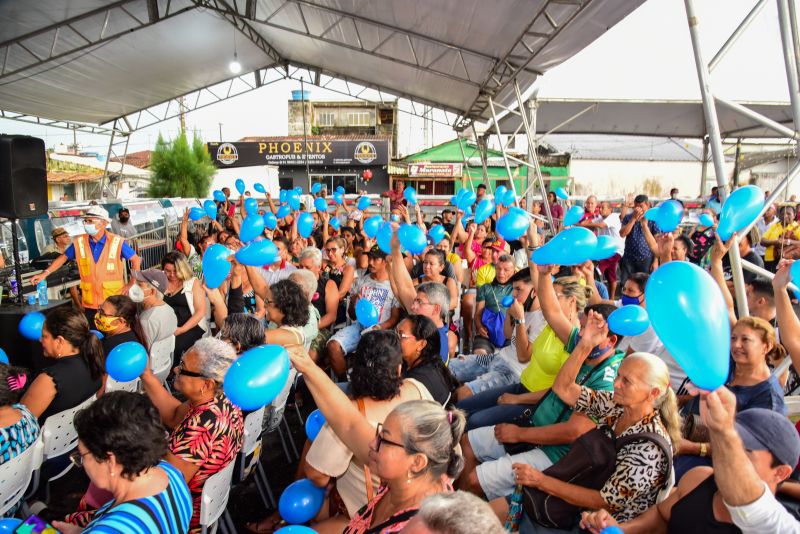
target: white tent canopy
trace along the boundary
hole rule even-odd
[[[253,72],[253,87],[269,82],[263,78],[297,67],[307,68],[313,84],[325,75],[344,79],[454,113],[466,120],[489,120],[488,97],[505,106],[514,101],[513,79],[524,89],[532,84],[536,77],[577,53],[642,4],[644,0],[419,0],[381,1],[329,0],[88,0],[14,0],[0,4],[0,109],[29,115],[102,125],[233,78],[227,69],[235,51],[244,72]]]

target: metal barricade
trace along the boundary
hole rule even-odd
[[[175,242],[179,233],[180,227],[180,223],[176,223],[168,226],[163,226],[135,235],[127,240],[137,253],[141,259],[141,269],[143,270],[160,265],[161,260],[166,253],[175,249]]]

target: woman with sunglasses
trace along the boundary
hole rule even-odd
[[[403,358],[404,377],[415,379],[427,388],[434,400],[444,406],[450,401],[452,394],[458,387],[458,383],[445,365],[440,353],[441,339],[437,328],[430,318],[422,315],[412,314],[402,320],[396,327],[396,331],[400,337],[400,342]]]
[[[309,389],[331,429],[353,454],[359,464],[368,466],[370,472],[384,484],[375,490],[375,496],[348,521],[343,516],[314,526],[317,533],[331,533],[364,534],[369,532],[398,533],[417,512],[424,498],[430,495],[450,490],[451,480],[459,474],[463,465],[463,457],[455,450],[465,426],[464,415],[459,410],[445,411],[437,402],[421,400],[404,402],[393,409],[377,429],[330,379],[327,374],[310,359],[307,354],[295,353],[289,355],[293,364],[304,376]]]
[[[76,466],[83,468],[94,487],[107,492],[108,498],[89,518],[90,522],[83,528],[74,522],[74,518],[68,518],[68,522],[54,521],[52,525],[64,534],[99,532],[123,532],[135,534],[154,533],[181,534],[187,531],[192,513],[192,504],[190,494],[181,472],[162,458],[167,454],[167,443],[164,438],[165,429],[160,420],[158,411],[146,397],[135,393],[119,391],[106,394],[75,415],[74,422],[78,437],[77,448],[69,457]]]
[[[136,304],[128,296],[120,295],[115,295],[107,298],[101,305],[94,319],[95,327],[104,335],[102,342],[104,353],[106,357],[114,348],[123,343],[132,341],[147,346],[139,324]]]
[[[349,293],[355,277],[355,269],[354,265],[348,262],[345,256],[345,251],[347,247],[347,243],[343,237],[334,237],[327,240],[325,244],[325,252],[327,256],[327,260],[324,267],[324,272],[330,279],[334,281],[338,289],[339,299],[343,300]]]

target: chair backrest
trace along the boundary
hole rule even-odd
[[[240,452],[245,456],[249,456],[254,452],[258,445],[261,437],[265,406],[253,412],[252,412],[245,417],[244,424],[244,431],[243,444]]]
[[[75,413],[91,404],[96,398],[95,394],[81,404],[73,408],[58,413],[48,417],[43,426],[41,432],[44,445],[44,460],[56,457],[71,451],[76,447],[78,438],[74,427],[73,420]]]
[[[119,382],[114,379],[109,375],[106,380],[105,392],[118,391],[126,391],[135,393],[139,391],[140,379],[138,377],[133,380],[126,382]]]
[[[23,496],[31,480],[33,473],[41,466],[43,454],[43,443],[41,434],[28,448],[19,455],[0,465],[0,517],[15,505]]]
[[[215,523],[224,512],[228,502],[235,462],[231,461],[227,466],[207,479],[203,486],[201,501],[199,521],[201,526],[209,527]]]
[[[163,383],[166,379],[172,367],[173,359],[173,355],[175,344],[175,336],[170,337],[157,341],[153,344],[150,350],[150,364],[153,374],[157,376],[159,380]]]

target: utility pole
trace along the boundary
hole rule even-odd
[[[223,123],[218,123],[219,125],[219,141],[222,142],[223,138],[222,129]]]
[[[77,145],[76,131],[76,127],[73,127],[73,154],[76,155],[78,154]]]
[[[308,157],[308,153],[307,146],[308,148],[307,137],[308,133],[306,123],[306,103],[304,87],[304,78],[301,78],[301,96],[303,119],[304,143],[303,150],[305,162],[306,172],[307,174],[308,190],[310,194],[312,184],[311,183],[310,169],[309,164]]]
[[[180,111],[179,116],[181,132],[185,132],[185,112],[184,97],[182,96],[178,98],[179,106]]]

